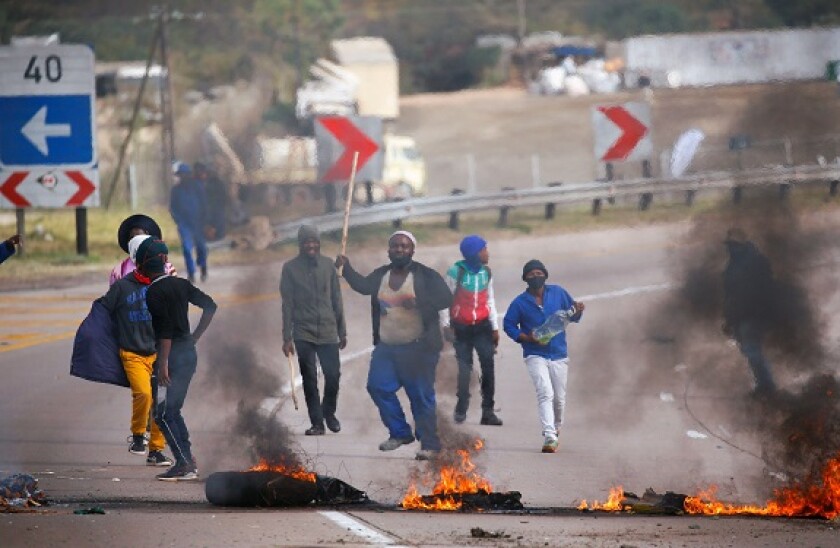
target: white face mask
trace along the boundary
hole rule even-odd
[[[149,235],[137,235],[130,240],[127,247],[128,247],[129,255],[132,261],[136,264],[136,254],[139,247],[142,242],[146,239],[152,237]]]

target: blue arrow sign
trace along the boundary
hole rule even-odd
[[[0,96],[0,164],[9,166],[90,164],[94,157],[92,128],[91,95],[52,95],[48,96]]]

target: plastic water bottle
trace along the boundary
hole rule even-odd
[[[574,304],[569,309],[559,310],[550,315],[544,323],[533,330],[533,336],[538,340],[540,344],[547,344],[555,336],[565,330],[572,317],[578,312]]]

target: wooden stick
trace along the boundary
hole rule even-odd
[[[295,375],[294,366],[292,360],[291,355],[287,355],[287,358],[290,371],[290,381],[291,395],[295,410],[299,409],[298,401],[296,396],[295,383]]]
[[[350,178],[348,183],[344,215],[341,244],[341,249],[340,253],[343,257],[346,252],[346,246],[348,238],[349,226],[349,217],[353,198],[354,184],[357,168],[359,152],[355,151],[354,153]],[[343,272],[343,263],[338,269],[338,275],[341,276]]]

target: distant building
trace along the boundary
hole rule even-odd
[[[625,81],[628,86],[636,85],[641,77],[655,86],[697,86],[819,79],[825,76],[827,63],[840,58],[840,27],[827,28],[743,31],[691,34],[679,34],[632,37],[624,41]]]

